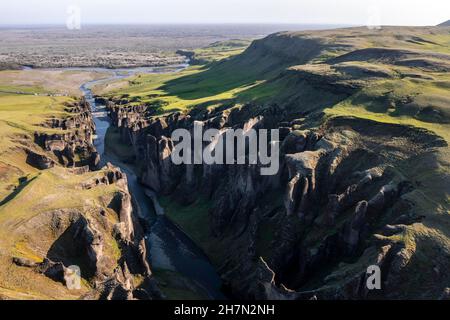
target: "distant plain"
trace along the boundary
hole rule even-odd
[[[260,38],[271,33],[281,31],[331,28],[333,26],[317,25],[216,25],[181,25],[170,25],[83,25],[80,30],[70,30],[62,26],[0,26],[0,69],[9,69],[27,66],[38,68],[61,67],[95,67],[117,68],[122,67],[157,66],[182,63],[186,58],[176,54],[176,50],[200,48],[215,42],[233,39],[251,39]]]

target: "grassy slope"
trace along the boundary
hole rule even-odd
[[[165,75],[159,75],[155,74],[149,75],[142,75],[132,78],[124,88],[120,90],[113,96],[119,98],[125,94],[129,100],[137,96],[140,100],[134,104],[148,103],[150,104],[154,103],[159,104],[162,102],[164,112],[171,112],[188,109],[199,104],[216,105],[234,98],[236,94],[245,89],[245,86],[238,88],[233,88],[228,91],[226,87],[222,92],[214,92],[207,96],[194,96],[189,95],[191,83],[184,84],[178,83],[174,86],[166,87],[166,84],[179,79],[184,76],[191,76],[204,72],[200,67],[192,67],[177,74]],[[203,87],[206,92],[210,86],[214,87],[214,81],[216,84],[221,80],[217,79],[207,83],[199,83],[198,85]],[[171,90],[176,90],[177,94],[172,94]]]
[[[74,100],[66,97],[49,97],[22,95],[0,94],[0,166],[4,168],[0,177],[2,184],[0,190],[0,197],[4,198],[11,188],[16,185],[19,177],[34,173],[37,171],[25,164],[24,155],[20,148],[21,144],[19,140],[21,136],[26,140],[31,140],[34,132],[47,130],[39,125],[51,116],[64,116],[63,104]]]
[[[169,112],[189,109],[196,106],[216,106],[223,103],[235,101],[240,93],[256,85],[269,76],[266,72],[256,65],[248,65],[253,53],[247,53],[244,61],[228,51],[225,53],[221,52],[225,47],[215,45],[213,49],[209,48],[207,53],[212,56],[211,60],[219,60],[206,66],[194,66],[176,74],[164,75],[157,74],[147,75],[139,75],[126,80],[98,86],[94,89],[96,94],[103,95],[118,99],[124,96],[131,101],[137,97],[137,102],[130,102],[135,104],[163,102],[163,112]],[[275,74],[279,67],[270,72]]]
[[[104,73],[91,72],[69,71],[26,70],[22,71],[0,71],[0,180],[2,184],[0,188],[0,200],[5,196],[5,189],[9,189],[17,183],[18,178],[17,174],[26,176],[30,172],[36,171],[24,163],[20,149],[23,143],[27,143],[32,139],[34,132],[61,133],[61,131],[43,127],[42,123],[51,117],[64,117],[68,115],[64,110],[64,104],[74,102],[74,98],[65,96],[51,96],[60,94],[68,90],[76,95],[80,94],[79,87],[84,82],[104,77]],[[14,92],[29,93],[31,94],[18,94]]]
[[[213,106],[224,103],[254,101],[261,102],[271,100],[285,102],[290,99],[306,99],[315,93],[307,90],[302,94],[297,94],[299,87],[297,79],[287,76],[278,76],[289,67],[309,62],[318,63],[359,48],[381,47],[400,48],[415,50],[428,50],[433,52],[448,53],[449,39],[445,34],[427,30],[422,35],[420,30],[412,28],[390,28],[383,30],[382,36],[378,31],[354,28],[328,31],[293,33],[280,33],[261,40],[254,41],[245,52],[237,56],[232,56],[204,67],[192,67],[180,73],[171,75],[142,75],[97,88],[97,93],[118,99],[124,95],[135,104],[163,101],[163,111],[185,110],[197,106]],[[417,38],[423,39],[419,44],[415,43]],[[403,35],[399,40],[398,33]]]
[[[82,175],[69,174],[65,168],[52,168],[54,169],[39,172],[31,179],[26,184],[14,197],[0,207],[0,246],[2,250],[0,257],[1,263],[0,280],[0,295],[2,290],[17,291],[38,292],[47,298],[53,299],[71,299],[78,298],[80,294],[85,293],[89,287],[85,282],[85,286],[80,292],[70,292],[62,285],[34,272],[29,269],[18,267],[11,263],[11,257],[21,257],[37,262],[42,261],[55,240],[51,224],[45,225],[46,213],[60,209],[77,210],[89,216],[89,209],[97,207],[105,208],[110,204],[103,202],[118,190],[114,185],[103,188],[97,188],[89,190],[83,190],[78,187],[83,182],[94,178],[100,173],[94,173]],[[105,254],[110,254],[119,258],[118,247],[113,245],[105,247]],[[117,218],[114,213],[108,211],[108,218],[117,223]],[[33,225],[34,218],[38,218],[43,225]],[[109,242],[114,245],[112,237]]]
[[[194,64],[205,64],[225,59],[241,53],[248,47],[251,41],[247,40],[233,39],[232,40],[215,42],[205,47],[186,52],[187,56],[194,60]]]
[[[86,181],[101,173],[92,173],[81,175],[73,175],[66,169],[58,167],[43,171],[38,170],[26,164],[26,156],[23,146],[42,152],[44,151],[32,143],[34,131],[51,133],[59,130],[44,128],[41,124],[50,117],[65,118],[64,104],[74,102],[73,98],[58,96],[47,96],[0,93],[0,296],[17,299],[76,299],[88,289],[87,283],[80,292],[70,292],[61,284],[53,281],[28,269],[15,266],[11,261],[11,257],[16,256],[27,258],[36,261],[42,261],[54,240],[54,236],[50,230],[46,233],[41,233],[44,227],[39,227],[39,234],[25,226],[34,218],[56,209],[74,209],[84,212],[90,207],[107,207],[108,203],[102,202],[117,191],[114,186],[84,190],[79,187],[82,182]],[[36,89],[27,85],[21,86],[12,80],[14,91],[22,92],[29,90],[36,92],[57,93],[53,87]],[[113,256],[119,254],[111,239],[112,246],[107,248]],[[91,75],[84,75],[75,81],[91,79]],[[109,219],[117,219],[110,212]],[[63,86],[73,82],[69,79]],[[10,77],[12,73],[2,72]],[[22,80],[23,75],[17,77]]]

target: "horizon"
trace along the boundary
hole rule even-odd
[[[292,23],[274,22],[270,23],[244,22],[223,22],[219,23],[207,22],[169,22],[147,23],[96,23],[84,23],[79,30],[69,30],[72,31],[82,31],[83,29],[94,27],[155,27],[159,26],[163,27],[198,26],[224,26],[263,27],[278,27],[282,26],[289,27],[301,27],[300,31],[329,30],[347,28],[358,28],[367,27],[367,25],[361,24],[341,24],[319,23]],[[0,29],[43,29],[47,28],[62,29],[67,29],[66,24],[56,23],[37,23],[25,24],[21,23],[11,24],[4,24],[0,23]],[[396,27],[422,27],[426,28],[431,27],[437,27],[438,25],[447,21],[446,20],[434,25],[403,25],[385,24],[378,25],[383,28]],[[289,31],[292,29],[287,29],[284,31]],[[306,28],[311,26],[311,29]]]
[[[200,0],[192,0],[188,3],[182,0],[151,1],[133,0],[124,1],[118,0],[62,0],[57,2],[46,0],[17,0],[13,3],[0,3],[0,26],[27,26],[64,25],[68,17],[75,12],[80,15],[81,25],[176,25],[197,24],[202,25],[219,24],[264,24],[309,25],[340,25],[363,26],[373,23],[385,26],[434,26],[449,19],[450,3],[437,0],[392,1],[388,0],[343,0],[338,4],[330,5],[328,0],[277,0],[243,0],[212,0],[207,2]]]
[[[242,27],[243,29],[260,28],[273,28],[280,31],[274,31],[269,33],[288,31],[310,31],[329,30],[345,28],[355,28],[366,27],[362,25],[327,24],[319,24],[271,23],[150,23],[146,24],[142,23],[88,23],[81,25],[80,29],[69,30],[66,25],[60,24],[0,24],[0,30],[36,30],[36,31],[48,29],[57,30],[65,30],[69,32],[80,32],[97,28],[115,28],[120,27],[127,29],[137,28],[138,29],[165,28],[169,30],[185,27],[198,28],[206,27],[217,28],[225,28]],[[390,26],[382,26],[386,28]]]

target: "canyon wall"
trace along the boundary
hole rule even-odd
[[[181,207],[186,218],[169,212],[169,217],[190,233],[212,260],[232,296],[245,299],[348,299],[447,298],[450,280],[444,271],[449,267],[450,247],[447,240],[448,208],[448,146],[442,125],[449,121],[447,108],[441,102],[446,93],[440,90],[450,56],[432,49],[419,51],[428,38],[437,33],[444,35],[447,30],[435,28],[392,28],[377,31],[359,28],[306,32],[282,32],[257,40],[242,54],[210,65],[199,73],[179,79],[159,88],[175,98],[204,97],[207,93],[195,91],[210,80],[222,88],[252,87],[228,100],[190,106],[179,113],[131,104],[112,95],[99,99],[107,105],[112,122],[119,130],[122,143],[132,147],[141,182],[160,196]],[[192,131],[195,122],[223,131],[232,128],[279,129],[280,171],[274,176],[260,176],[261,165],[174,165],[170,157],[177,143],[171,140],[172,131],[182,128]],[[369,290],[366,285],[369,270],[375,266],[381,270],[381,290]],[[438,101],[428,92],[440,92]],[[206,86],[205,90],[215,92],[214,88]],[[171,110],[177,107],[174,101]]]
[[[405,242],[393,236],[405,233],[409,225],[420,222],[421,217],[414,215],[410,198],[414,191],[414,184],[396,171],[397,162],[432,153],[434,148],[447,145],[441,138],[425,130],[405,126],[382,124],[367,120],[344,117],[331,119],[314,129],[296,129],[300,120],[290,119],[288,111],[278,106],[267,107],[257,118],[252,118],[254,106],[250,105],[229,110],[213,110],[148,118],[142,115],[139,108],[123,109],[110,103],[109,108],[112,121],[120,129],[122,141],[134,147],[142,183],[161,195],[168,196],[182,205],[193,205],[200,199],[206,199],[211,204],[208,217],[209,238],[220,258],[213,260],[234,297],[250,299],[294,299],[298,298],[345,299],[368,298],[372,293],[365,288],[367,266],[378,265],[383,271],[384,290],[377,297],[401,297],[402,273],[413,253]],[[275,176],[261,176],[259,165],[173,165],[170,156],[175,144],[170,138],[172,131],[178,128],[192,129],[194,121],[201,121],[206,128],[276,128],[280,129],[281,169]]]
[[[147,259],[147,250],[144,236],[146,223],[139,215],[128,188],[127,177],[120,169],[108,163],[104,168],[99,168],[100,157],[94,146],[95,126],[89,104],[82,99],[74,103],[66,105],[65,111],[68,115],[61,118],[53,117],[43,124],[47,133],[35,133],[34,142],[24,146],[27,163],[43,172],[48,171],[56,176],[50,183],[60,187],[59,194],[53,194],[53,185],[48,185],[48,192],[43,196],[53,198],[51,208],[47,208],[46,201],[42,199],[37,199],[35,213],[12,232],[11,239],[27,239],[24,245],[37,254],[17,254],[12,257],[13,266],[20,269],[17,273],[28,272],[28,279],[41,275],[68,287],[73,279],[73,264],[80,268],[82,280],[82,287],[72,291],[82,299],[162,299],[163,295],[158,288]],[[41,287],[32,290],[45,292],[47,288]],[[70,194],[85,195],[74,199]],[[53,297],[58,298],[58,293],[52,293]],[[62,202],[58,200],[62,196]]]

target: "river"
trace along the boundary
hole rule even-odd
[[[91,68],[87,70],[104,71],[111,73],[110,77],[85,83],[80,87],[86,99],[90,103],[93,113],[96,126],[96,138],[94,143],[101,157],[101,166],[109,162],[118,167],[127,175],[129,190],[138,209],[140,216],[145,218],[151,225],[150,230],[146,236],[152,268],[171,270],[191,280],[196,289],[211,299],[226,299],[221,290],[221,279],[204,253],[189,237],[172,222],[163,215],[155,213],[155,206],[159,206],[157,198],[150,199],[145,193],[145,187],[140,184],[134,170],[113,155],[105,152],[105,136],[110,124],[104,105],[96,105],[91,89],[93,85],[130,76],[137,73],[161,73],[178,72],[187,66],[185,65],[171,67],[124,69],[113,70],[96,68]]]

